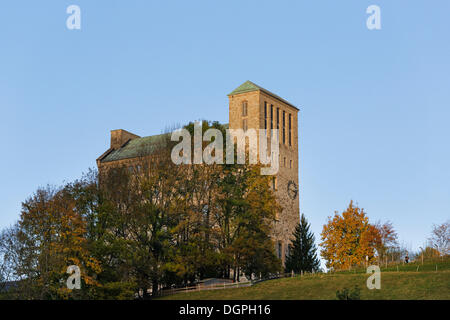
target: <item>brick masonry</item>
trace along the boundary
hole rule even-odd
[[[264,129],[267,120],[268,135],[272,126],[277,129],[277,108],[279,111],[279,132],[280,150],[279,159],[280,167],[275,179],[276,195],[283,210],[277,214],[277,220],[274,225],[273,238],[277,255],[281,256],[284,265],[285,253],[291,241],[291,237],[296,225],[299,223],[299,180],[298,141],[298,109],[271,95],[261,90],[248,92],[234,95],[229,95],[229,125],[230,129],[243,129],[244,123],[244,119],[247,120],[247,127],[254,129]],[[285,143],[283,143],[283,110],[285,114]],[[289,147],[289,114],[291,117],[291,144]],[[244,101],[247,103],[247,115],[245,116],[243,110]],[[267,119],[265,122],[265,106],[267,106]],[[273,107],[273,121],[271,117],[271,107]],[[288,193],[288,187],[292,189]],[[295,195],[295,188],[297,191]]]

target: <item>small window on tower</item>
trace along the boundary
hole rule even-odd
[[[292,168],[292,160],[290,160],[290,168]]]
[[[244,101],[242,105],[242,114],[243,116],[247,116],[248,112],[247,107],[248,106],[247,101]]]
[[[247,119],[243,119],[243,128],[244,132],[247,131],[248,127],[247,123]]]
[[[291,124],[292,120],[292,116],[293,115],[289,114],[289,146],[292,146],[292,138],[291,140],[292,131]]]
[[[280,112],[279,108],[277,108],[276,119],[276,128],[279,129],[279,110]]]
[[[267,102],[264,102],[264,129],[267,129]]]
[[[271,126],[270,124],[271,131],[273,128],[273,105],[271,105],[270,116],[271,119],[270,120]]]

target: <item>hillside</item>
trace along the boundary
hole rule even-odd
[[[261,300],[281,300],[336,299],[336,291],[346,287],[350,289],[357,285],[361,290],[361,299],[406,300],[450,299],[450,260],[431,262],[423,264],[411,263],[407,265],[392,266],[381,269],[381,290],[369,290],[366,286],[367,279],[370,275],[364,273],[364,270],[358,270],[335,273],[309,275],[265,281],[251,287],[231,289],[199,291],[197,292],[181,293],[161,298],[166,299],[211,300],[233,300],[238,299]]]

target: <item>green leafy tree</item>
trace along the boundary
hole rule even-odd
[[[303,213],[301,216],[300,222],[297,226],[293,234],[294,240],[292,241],[292,245],[289,250],[289,254],[286,260],[285,267],[286,272],[290,272],[294,271],[295,273],[306,272],[316,272],[320,270],[320,262],[317,256],[315,243],[315,238],[313,234],[310,230],[310,225]]]

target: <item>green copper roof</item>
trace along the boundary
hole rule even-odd
[[[230,93],[229,95],[233,95],[242,93],[254,91],[264,89],[262,88],[250,81],[246,81]]]
[[[259,90],[293,107],[298,110],[298,108],[289,102],[275,94],[265,89],[250,81],[246,81],[230,93],[229,96],[243,93],[255,91]]]
[[[120,160],[139,157],[151,154],[155,150],[158,145],[160,145],[166,141],[163,137],[167,134],[162,134],[140,138],[133,139],[120,148],[109,153],[106,157],[101,160],[101,162],[107,162]]]
[[[162,134],[133,139],[131,140],[120,148],[116,150],[113,150],[105,156],[100,161],[101,163],[134,158],[149,155],[159,146],[165,145],[166,141],[165,136],[168,134]],[[226,129],[229,127],[228,123],[223,125]]]

